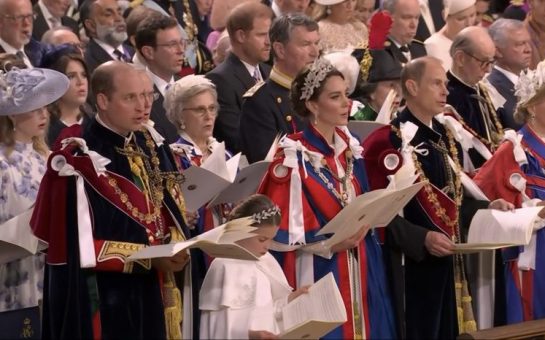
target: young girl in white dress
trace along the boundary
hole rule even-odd
[[[256,221],[251,225],[259,228],[254,232],[256,236],[236,242],[260,258],[256,261],[219,258],[213,260],[204,280],[200,293],[199,307],[201,311],[200,335],[201,339],[274,339],[281,329],[282,316],[281,311],[282,307],[298,296],[308,291],[308,287],[303,287],[295,291],[289,286],[281,268],[276,260],[268,251],[271,243],[277,231],[281,218],[279,208],[267,197],[263,195],[253,195],[241,203],[231,212],[230,220],[250,216]]]

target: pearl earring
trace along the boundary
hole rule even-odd
[[[327,6],[325,11],[328,16],[331,15],[331,10],[329,6]]]
[[[180,128],[183,130],[185,130],[186,127],[184,121],[181,121],[180,124]]]

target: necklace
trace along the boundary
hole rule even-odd
[[[347,166],[346,171],[343,177],[339,177],[327,164],[326,160],[322,159],[321,163],[321,167],[314,167],[314,170],[326,186],[334,195],[339,201],[343,207],[347,205],[349,200],[348,189],[348,183],[353,177],[353,162],[354,162],[351,151],[345,151],[345,158]],[[333,178],[341,184],[341,193],[336,189],[334,184],[327,178],[323,172],[322,172],[322,166]]]

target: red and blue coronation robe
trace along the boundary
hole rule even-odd
[[[526,180],[526,186],[524,192],[529,199],[545,200],[545,142],[532,131],[526,124],[517,132],[522,136],[521,145],[527,160],[525,164],[517,162],[514,155],[514,143],[506,140],[499,148],[494,155],[480,170],[474,179],[490,199],[502,198],[515,204],[516,207],[521,207],[524,200],[522,192],[514,186],[511,179],[520,176]],[[515,247],[502,250],[504,264],[506,310],[506,323],[517,323],[530,320],[545,318],[545,229],[541,228],[536,233],[535,269],[519,269],[518,258],[524,247]]]
[[[311,276],[315,282],[330,272],[333,273],[341,293],[348,316],[348,321],[328,334],[325,338],[336,339],[348,339],[356,337],[356,329],[363,329],[365,337],[373,339],[396,338],[395,324],[389,289],[385,276],[382,252],[374,231],[370,231],[361,243],[356,248],[332,254],[331,259],[313,254],[307,255],[300,249],[280,252],[273,252],[282,267],[291,286],[299,287],[309,282],[297,282],[302,270],[309,272],[308,263],[312,267]],[[319,175],[313,166],[302,152],[297,151],[298,171],[301,179],[302,207],[302,217],[304,228],[304,238],[306,245],[316,244],[324,240],[325,236],[314,235],[343,208],[341,202]],[[259,192],[269,196],[282,210],[282,222],[274,241],[284,245],[290,245],[290,194],[291,171],[297,171],[283,165],[286,158],[286,150],[278,153],[262,183]],[[346,147],[342,150],[334,150],[314,127],[310,126],[301,132],[288,136],[295,143],[299,143],[309,151],[323,155],[323,160],[331,171],[337,173],[337,164],[347,170],[347,157],[352,157],[353,153],[349,148],[350,138],[340,129],[336,128],[336,139],[340,138]],[[367,177],[362,157],[354,159],[353,175],[350,181],[357,196],[368,191]],[[340,193],[340,183],[323,166],[321,172]],[[353,296],[361,301],[359,310],[363,311],[363,316],[353,312]],[[305,255],[310,262],[300,262]]]

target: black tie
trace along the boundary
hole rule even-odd
[[[401,45],[403,46],[399,46],[401,47],[399,48],[401,52],[405,53],[409,53],[410,51],[408,46],[406,45]]]
[[[115,48],[114,53],[117,57],[119,61],[127,62],[129,61],[126,55],[122,52]]]

